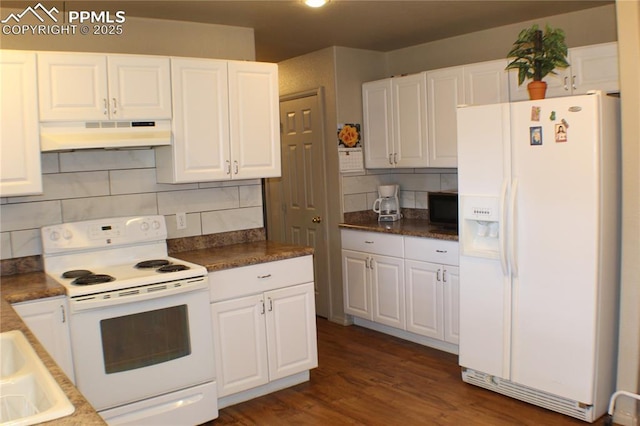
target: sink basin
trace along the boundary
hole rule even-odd
[[[72,414],[75,409],[48,370],[42,362],[22,332],[15,331],[0,333],[0,425],[25,426],[52,420]]]

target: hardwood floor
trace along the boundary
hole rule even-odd
[[[257,399],[220,410],[219,418],[207,425],[448,425],[484,425],[488,426],[515,425],[586,425],[587,423],[491,392],[462,382],[457,356],[356,326],[346,327],[318,318],[319,367],[311,371],[310,381]],[[593,424],[603,424],[601,420]]]

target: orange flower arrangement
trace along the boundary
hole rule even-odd
[[[340,130],[338,134],[339,139],[345,146],[350,148],[355,146],[359,142],[360,138],[359,132],[357,128],[353,125],[345,124]]]

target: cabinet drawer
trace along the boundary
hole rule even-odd
[[[341,233],[342,243],[342,248],[345,249],[396,257],[403,257],[404,253],[403,240],[403,236],[372,232],[349,230],[342,229]]]
[[[284,287],[314,281],[313,266],[313,257],[309,255],[300,257],[228,269],[209,273],[210,301],[212,302],[249,295]]]
[[[404,237],[404,242],[405,258],[409,259],[429,262],[442,264],[455,265],[459,265],[458,252],[459,245],[457,241],[449,241],[434,239],[414,237]]]

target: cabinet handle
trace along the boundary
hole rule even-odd
[[[65,310],[63,305],[60,305],[61,317],[61,321],[62,323],[66,323],[66,315]]]
[[[397,164],[398,163],[397,158],[398,154],[397,156],[397,153],[395,153],[393,154],[394,160],[394,164]]]
[[[265,275],[260,275],[256,277],[259,279],[265,279],[271,277],[271,274],[267,274]]]
[[[370,240],[368,240],[363,241],[367,244],[372,244],[375,242]]]
[[[269,309],[267,310],[272,311],[273,311],[273,302],[271,298],[270,297],[268,298],[269,304]]]
[[[238,175],[239,169],[238,161],[234,161],[234,174]]]
[[[229,160],[227,160],[225,161],[226,165],[226,174],[230,175],[231,173],[231,164]]]
[[[391,152],[389,155],[389,164],[392,165],[393,165],[393,161],[392,159],[393,155]]]
[[[564,79],[564,90],[568,91],[569,90],[568,83],[568,77],[565,76]]]
[[[371,257],[369,261],[370,267],[370,269],[374,269],[374,267],[373,263],[374,259],[372,258]]]
[[[116,98],[112,98],[113,106],[113,110],[112,112],[114,115],[117,114],[117,105]]]
[[[441,271],[441,269],[438,269],[437,271],[437,275],[436,279],[439,283],[441,280],[441,275],[440,277]]]
[[[447,250],[444,250],[436,249],[436,252],[439,253],[447,253]]]
[[[107,114],[108,116],[108,102],[107,98],[103,98],[104,112],[105,117]]]
[[[577,88],[575,83],[576,81],[576,77],[574,74],[572,77],[572,86],[573,90],[576,90]]]
[[[446,283],[447,282],[446,277],[446,273],[447,273],[446,269],[444,270],[443,271],[442,277],[443,279],[443,283]]]
[[[265,307],[264,300],[260,300],[261,308],[262,306],[261,313],[263,316],[265,313]]]

